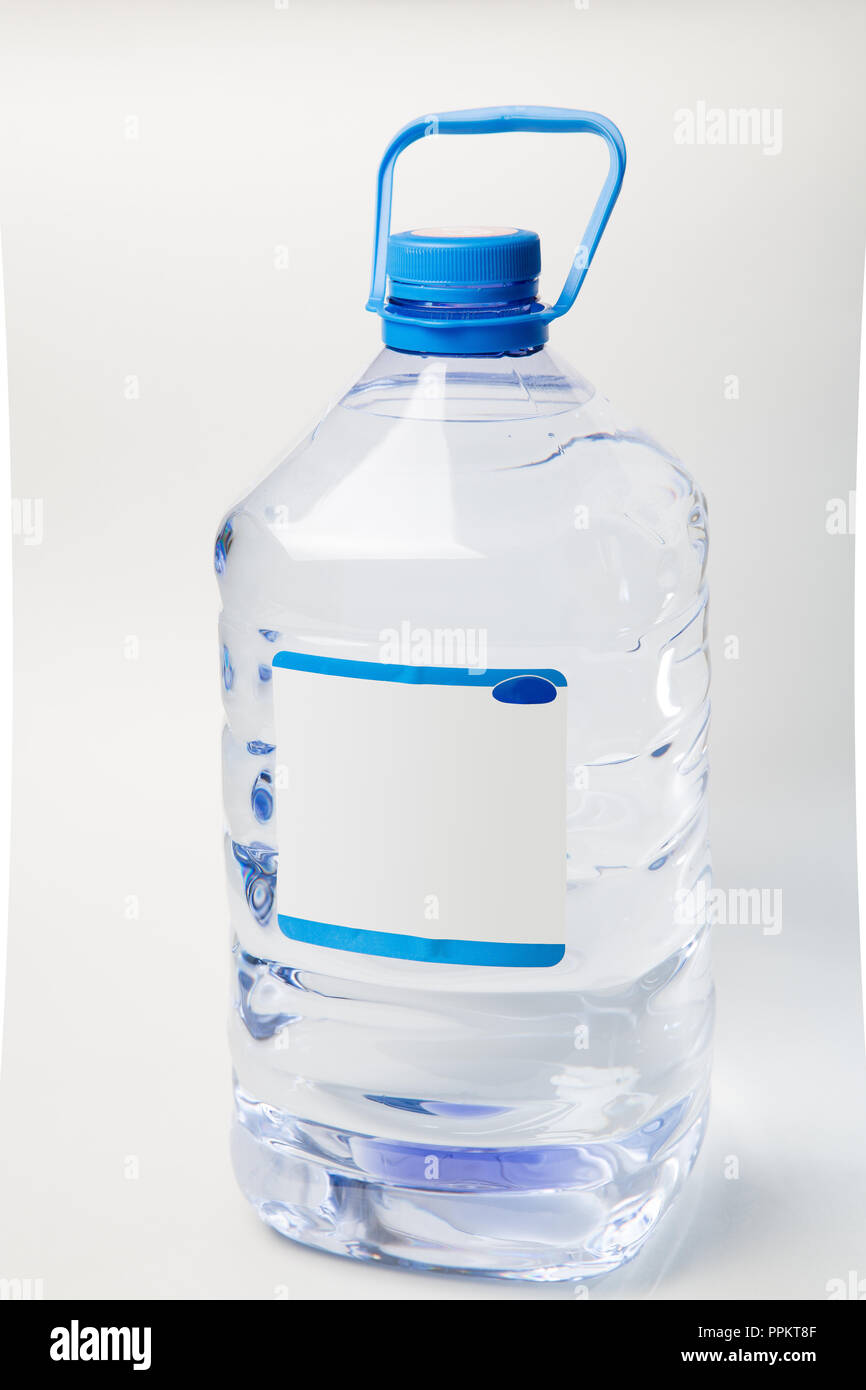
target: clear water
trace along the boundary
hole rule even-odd
[[[705,517],[701,493],[676,459],[616,418],[608,402],[548,351],[517,359],[422,358],[386,350],[316,429],[225,519],[215,549],[220,588],[227,866],[233,930],[236,992],[230,1031],[236,1079],[235,1167],[242,1190],[268,1223],[295,1240],[360,1258],[534,1279],[574,1278],[611,1269],[636,1253],[677,1192],[699,1148],[708,1097],[713,999],[706,930],[692,926],[681,901],[709,872],[705,793],[709,670],[706,644]],[[495,969],[392,961],[288,942],[276,925],[275,743],[270,659],[278,647],[367,661],[383,660],[383,633],[402,633],[401,662],[471,664],[482,642],[486,667],[558,667],[568,680],[567,957],[552,969]]]

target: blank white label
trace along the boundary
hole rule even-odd
[[[278,839],[277,908],[280,931],[293,940],[375,956],[463,965],[541,967],[555,965],[564,954],[566,844],[565,839],[566,681],[559,671],[406,666],[352,661],[282,651],[274,657]]]

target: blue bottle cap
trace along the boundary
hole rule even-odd
[[[505,303],[535,298],[541,265],[539,237],[534,232],[513,228],[433,228],[414,230],[389,236],[387,266],[391,298],[440,304]]]
[[[479,354],[533,351],[547,339],[547,327],[541,316],[545,307],[537,298],[541,258],[538,234],[520,228],[420,228],[389,236],[386,265],[389,289],[383,324],[384,343],[400,350]]]

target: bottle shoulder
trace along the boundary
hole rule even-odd
[[[688,598],[702,585],[706,552],[706,504],[696,483],[679,459],[630,422],[584,380],[546,353],[524,360],[499,360],[469,369],[465,361],[413,358],[386,351],[309,435],[225,518],[216,547],[217,573],[241,531],[257,553],[256,570],[294,562],[487,560],[508,585],[522,581],[528,566],[540,577],[591,593],[614,588],[633,594],[648,587]]]
[[[623,520],[656,529],[661,544],[670,539],[694,510],[705,514],[705,501],[699,486],[681,461],[644,432],[618,419],[603,398],[594,397],[591,404],[542,418],[477,422],[425,420],[359,415],[339,405],[246,496],[222,520],[244,515],[271,530],[283,544],[302,547],[328,534],[335,546],[341,537],[354,544],[364,532],[384,545],[397,530],[407,543],[412,536],[501,532],[501,542],[511,533],[516,543],[527,530],[554,528],[557,520],[570,515],[579,530],[581,517],[597,525],[620,524]]]

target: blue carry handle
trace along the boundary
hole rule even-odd
[[[614,123],[597,113],[553,107],[511,106],[450,112],[424,117],[409,123],[394,137],[381,162],[378,177],[373,268],[368,310],[379,313],[385,308],[386,264],[390,231],[394,168],[398,156],[415,141],[434,134],[482,134],[512,131],[547,133],[591,133],[601,136],[608,148],[610,160],[609,170],[560,295],[555,304],[537,316],[541,321],[549,322],[563,315],[574,303],[620,191],[625,170],[626,154],[623,137]]]

